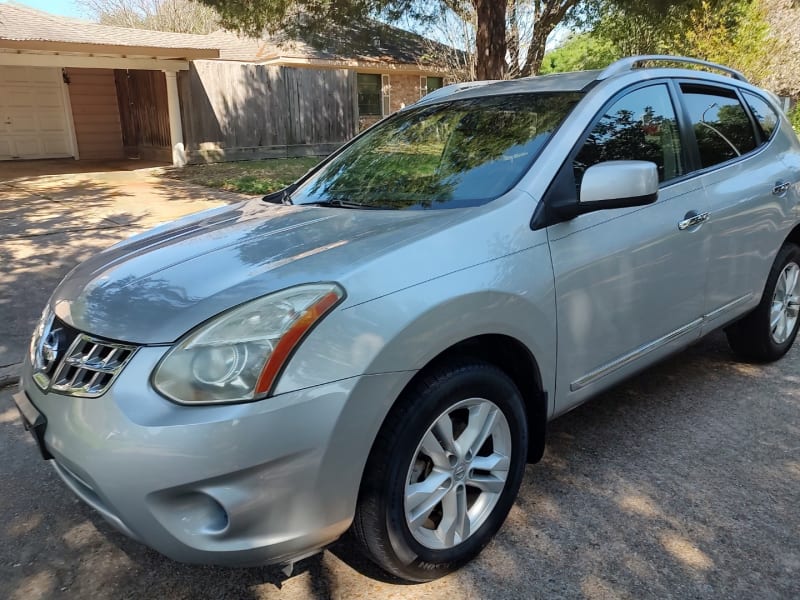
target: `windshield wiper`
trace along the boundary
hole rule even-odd
[[[293,204],[291,198],[291,194],[297,188],[296,183],[272,193],[266,195],[262,197],[262,201],[275,204],[280,204],[289,205]]]
[[[351,209],[376,210],[394,210],[394,208],[386,205],[377,205],[354,202],[338,199],[334,199],[330,200],[305,203],[301,204],[305,206],[333,207]]]

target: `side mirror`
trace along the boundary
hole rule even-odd
[[[609,161],[596,164],[586,170],[580,187],[579,212],[584,213],[606,209],[642,206],[655,202],[658,196],[659,181],[657,167],[654,162],[630,160],[631,161]]]

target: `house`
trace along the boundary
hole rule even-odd
[[[305,32],[281,33],[258,40],[237,37],[224,31],[213,32],[208,38],[219,41],[220,59],[299,68],[330,69],[345,69],[356,73],[358,96],[358,112],[361,129],[417,100],[427,93],[443,86],[447,75],[437,64],[437,58],[452,49],[416,34],[373,20],[333,28],[323,32]]]
[[[120,158],[141,148],[145,154],[152,149],[155,156],[180,164],[185,162],[177,74],[188,69],[191,60],[219,58],[219,49],[203,36],[144,31],[105,26],[53,15],[15,4],[0,4],[0,119],[0,159],[73,157],[78,158]],[[127,71],[138,73],[141,80],[150,82],[154,102],[131,104],[119,109],[127,100],[116,84]],[[136,116],[148,117],[137,124]]]
[[[57,16],[16,4],[0,4],[0,160],[71,157],[79,159],[138,157],[178,164],[248,158],[327,154],[362,129],[446,83],[446,75],[429,57],[438,45],[420,36],[374,21],[326,36],[294,37],[284,34],[253,40],[222,31],[204,36],[113,27]]]

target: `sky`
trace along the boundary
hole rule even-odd
[[[87,18],[85,12],[72,0],[15,0],[17,4],[25,5],[54,14],[77,18]],[[0,0],[0,3],[4,3],[8,0]]]

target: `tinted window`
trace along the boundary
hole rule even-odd
[[[594,128],[576,158],[573,165],[577,184],[581,182],[585,170],[597,163],[615,160],[641,160],[654,162],[657,166],[660,181],[667,181],[684,173],[679,132],[674,109],[666,85],[656,85],[634,90],[618,101],[607,111]]]
[[[382,95],[381,88],[381,76],[379,75],[357,73],[358,103],[359,115],[363,116],[367,115],[381,116],[381,99]]]
[[[743,155],[756,147],[754,131],[749,117],[733,91],[694,85],[681,85],[685,102],[696,136],[702,167],[709,167]]]
[[[759,97],[749,93],[745,92],[744,97],[757,121],[764,136],[764,140],[769,140],[778,125],[779,119],[778,115],[775,111],[766,101]]]
[[[455,208],[482,204],[506,192],[525,173],[557,127],[582,97],[581,93],[553,93],[491,96],[431,105],[398,113],[366,133],[326,165],[292,194],[293,203],[330,203],[334,205],[400,209],[424,209]]]

